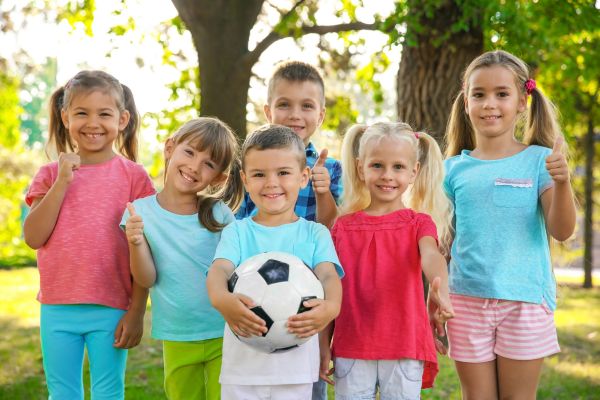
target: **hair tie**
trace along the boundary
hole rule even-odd
[[[531,95],[531,94],[536,87],[536,83],[534,79],[528,79],[525,83],[524,85],[527,95]]]
[[[414,132],[414,135],[417,140],[421,137],[420,136],[419,132]]]

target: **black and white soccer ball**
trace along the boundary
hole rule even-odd
[[[243,337],[236,336],[243,342],[260,351],[268,353],[290,350],[309,340],[311,338],[299,338],[287,331],[286,322],[290,316],[310,310],[303,305],[304,301],[315,298],[324,299],[323,287],[313,271],[299,257],[283,252],[267,252],[250,257],[237,267],[228,282],[229,291],[246,295],[254,301],[255,305],[251,310],[266,322],[267,332],[260,336]]]

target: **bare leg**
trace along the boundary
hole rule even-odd
[[[498,383],[500,399],[520,400],[526,400],[535,399],[543,362],[543,358],[532,360],[514,360],[498,356],[497,360],[498,376]]]
[[[462,395],[462,400],[498,400],[498,394],[497,376],[496,365],[496,360],[482,363],[471,363],[455,361],[455,365],[460,379]]]

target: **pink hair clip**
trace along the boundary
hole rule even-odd
[[[524,84],[527,95],[531,95],[531,94],[536,87],[536,83],[534,79],[528,79]]]
[[[414,132],[414,137],[415,135],[416,139],[419,139],[420,137],[420,133],[418,132]]]

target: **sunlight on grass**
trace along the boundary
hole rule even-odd
[[[559,277],[558,306],[555,316],[562,352],[545,360],[538,395],[538,399],[554,399],[567,400],[600,398],[600,323],[600,282],[595,278],[595,289],[581,290],[581,278]],[[35,267],[9,270],[0,270],[0,330],[4,338],[0,343],[0,359],[12,361],[0,363],[0,399],[47,399],[39,341],[39,305],[35,298],[38,290],[38,273]],[[160,341],[149,338],[151,315],[148,311],[145,320],[145,333],[141,345],[129,352],[126,380],[126,396],[128,400],[164,399],[162,384],[162,347]],[[439,356],[440,370],[435,387],[422,393],[422,399],[460,399],[460,384],[451,360]],[[333,389],[329,388],[329,398],[333,400]],[[86,370],[86,379],[90,378]],[[89,392],[89,383],[85,387]]]

